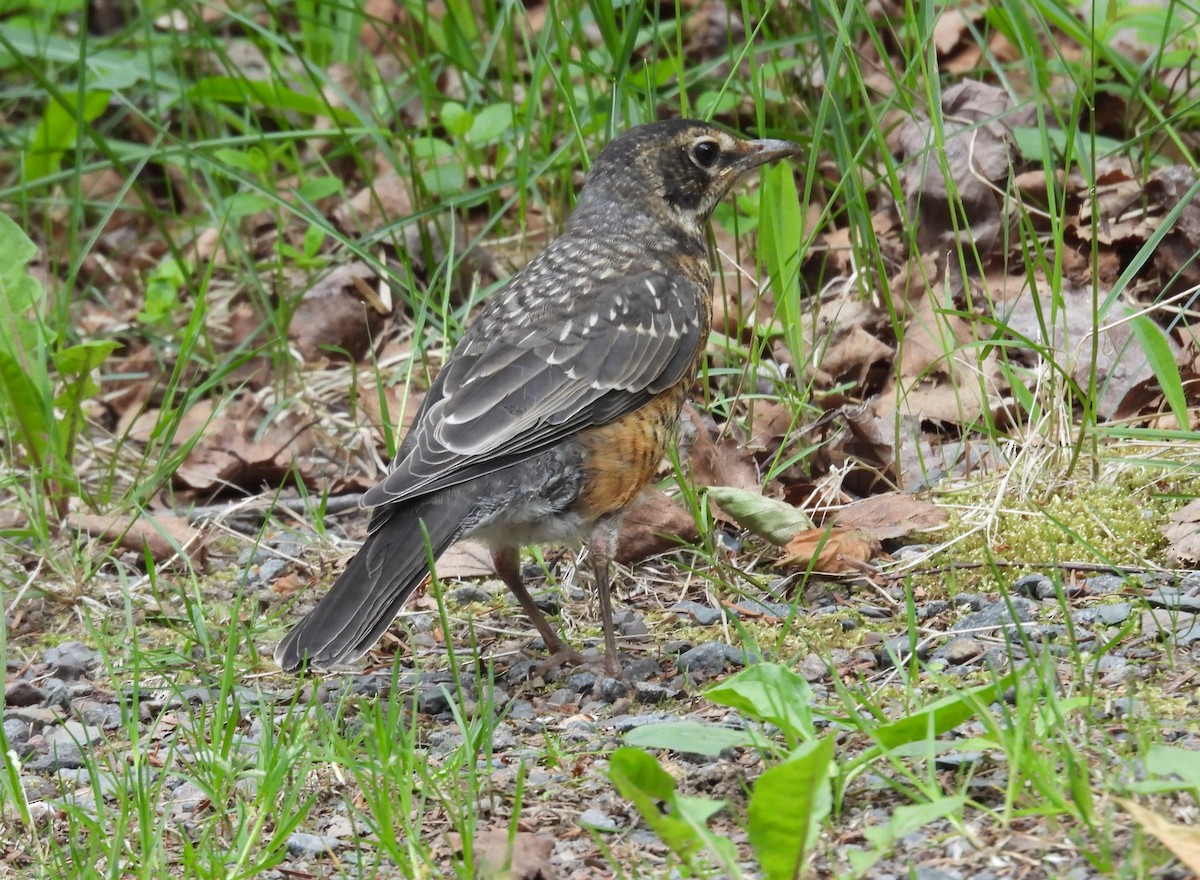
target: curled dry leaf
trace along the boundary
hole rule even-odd
[[[476,877],[482,880],[552,880],[558,876],[549,861],[557,840],[551,835],[519,831],[511,833],[507,828],[476,830],[472,840],[472,849],[476,866]],[[458,834],[451,834],[451,844],[461,853],[462,839]]]
[[[944,150],[939,150],[933,139],[934,128],[924,119],[910,119],[901,129],[898,136],[900,156],[905,161],[904,188],[909,217],[917,226],[916,239],[922,252],[941,252],[957,244],[970,245],[985,259],[991,257],[1003,242],[1002,230],[1005,220],[1003,209],[1004,189],[1016,149],[1005,115],[1011,108],[1009,96],[1000,88],[972,80],[954,86],[943,92],[942,107],[944,114]],[[962,230],[960,217],[970,218],[970,227]],[[961,214],[951,205],[961,199]]]
[[[837,526],[858,531],[882,541],[904,536],[916,532],[933,530],[945,525],[949,519],[947,511],[933,504],[896,491],[865,498],[844,507],[833,514],[832,519]]]
[[[780,566],[800,567],[830,574],[861,573],[870,561],[880,555],[882,549],[879,540],[857,529],[839,528],[811,529],[799,533],[790,540],[785,548],[785,555],[776,563]]]
[[[1167,555],[1176,564],[1190,567],[1200,560],[1200,499],[1195,499],[1171,515],[1169,524],[1163,527],[1162,531],[1168,542]]]
[[[350,359],[356,361],[362,359],[381,330],[391,304],[385,288],[382,296],[374,289],[378,281],[375,271],[360,260],[337,266],[324,275],[306,291],[292,318],[288,332],[289,338],[306,362],[327,358],[339,351],[345,352]]]
[[[680,543],[692,543],[698,540],[699,536],[694,517],[679,501],[658,489],[644,492],[623,517],[616,559],[621,564],[632,564],[676,547]]]
[[[801,529],[811,529],[812,523],[806,514],[786,502],[735,487],[715,486],[707,490],[708,498],[716,504],[731,517],[734,522],[773,544],[784,545]]]
[[[145,512],[131,524],[125,516],[82,514],[72,514],[67,517],[67,525],[93,538],[108,541],[117,541],[120,546],[138,553],[148,551],[155,562],[162,563],[172,558],[179,552],[186,554],[194,567],[201,568],[207,555],[207,544],[201,531],[193,526],[183,517]]]
[[[1185,825],[1173,822],[1131,800],[1118,799],[1119,804],[1147,831],[1153,835],[1173,853],[1187,869],[1200,875],[1200,828]]]

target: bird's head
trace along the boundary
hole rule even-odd
[[[638,227],[650,223],[702,239],[709,216],[741,174],[772,161],[796,154],[801,146],[787,141],[770,139],[754,140],[741,138],[706,122],[685,119],[656,122],[635,127],[611,141],[597,156],[587,176],[570,224],[588,219],[589,228],[595,228],[596,215],[611,214],[610,222]]]

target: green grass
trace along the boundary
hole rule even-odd
[[[905,835],[924,828],[984,854],[1010,834],[1036,835],[1103,877],[1155,877],[1169,856],[1118,807],[1115,797],[1139,796],[1164,812],[1197,799],[1196,755],[1168,742],[1195,728],[1196,702],[1171,698],[1162,669],[1125,693],[1135,708],[1115,724],[1110,693],[1099,685],[1101,656],[1135,634],[1110,631],[1097,643],[1000,648],[1031,660],[965,681],[912,660],[886,673],[859,673],[837,651],[869,650],[859,629],[834,636],[800,614],[782,624],[739,621],[729,631],[782,665],[775,680],[717,684],[701,704],[741,712],[755,765],[729,764],[740,795],[696,793],[643,751],[613,753],[612,740],[570,741],[549,720],[518,755],[492,748],[509,704],[476,657],[428,660],[452,671],[450,736],[409,710],[407,678],[375,695],[329,694],[274,677],[267,647],[292,616],[282,601],[253,592],[241,551],[278,537],[269,521],[250,537],[230,529],[198,571],[63,528],[68,511],[136,517],[185,497],[173,478],[203,436],[188,414],[211,402],[213,425],[239,420],[248,394],[262,401],[246,430],[259,437],[279,413],[316,422],[344,476],[373,462],[372,441],[350,440],[382,400],[385,445],[394,451],[388,386],[418,392],[475,307],[562,225],[587,158],[627,126],[674,113],[709,116],[744,132],[798,140],[806,154],[742,190],[715,215],[728,256],[770,283],[741,297],[748,307],[712,344],[699,404],[727,428],[751,431],[749,403],[783,403],[798,434],[763,465],[766,479],[842,461],[836,394],[853,399],[880,390],[859,374],[820,377],[816,369],[843,325],[835,309],[865,303],[896,342],[883,373],[931,337],[941,340],[922,377],[951,385],[962,406],[994,390],[980,381],[994,358],[1009,384],[1009,418],[984,405],[964,424],[935,424],[946,439],[959,432],[1018,470],[972,487],[971,539],[947,552],[982,569],[898,580],[897,632],[915,645],[933,634],[916,617],[916,601],[970,590],[1010,596],[1012,577],[994,560],[996,544],[1019,533],[1026,562],[1050,565],[1069,559],[1162,562],[1152,538],[1100,510],[1101,531],[1074,521],[1093,505],[1073,481],[1127,493],[1158,517],[1161,495],[1191,495],[1193,432],[1104,420],[1101,333],[1072,338],[1083,372],[1045,340],[1069,328],[1070,252],[1094,269],[1108,256],[1097,217],[1079,227],[1080,194],[1118,157],[1142,174],[1192,158],[1200,106],[1181,85],[1196,74],[1196,6],[1100,4],[1089,21],[1064,3],[898,4],[879,17],[862,4],[730,3],[745,32],[714,27],[695,4],[448,1],[439,19],[423,0],[395,3],[396,21],[371,21],[361,4],[143,4],[115,22],[87,21],[86,3],[16,0],[0,24],[0,209],[0,340],[0,505],[15,516],[0,521],[0,652],[14,670],[54,641],[78,636],[102,649],[105,664],[90,677],[120,708],[121,722],[88,746],[76,787],[25,773],[1,731],[0,808],[12,869],[27,877],[254,877],[287,862],[291,832],[325,833],[332,816],[361,836],[319,866],[349,876],[476,876],[475,832],[484,825],[517,829],[560,800],[574,808],[614,789],[663,840],[661,852],[632,847],[627,835],[594,835],[615,875],[795,876],[809,858],[834,877],[861,877],[907,856]],[[1046,180],[1037,205],[1005,194],[1004,256],[1014,273],[1038,278],[1037,339],[1013,336],[980,273],[994,257],[967,242],[931,269],[917,245],[930,206],[905,190],[917,167],[947,180],[947,228],[964,235],[979,218],[961,202],[946,147],[962,122],[939,109],[948,88],[975,79],[997,86],[1013,101],[1013,162]],[[304,292],[325,270],[355,260],[386,277],[395,302],[385,366],[342,371],[300,359],[287,339]],[[1152,306],[1154,256],[1187,197],[1146,238],[1125,243],[1116,283],[1085,285],[1091,327],[1125,319],[1125,297]],[[775,575],[724,558],[704,495],[681,480],[680,493],[704,534],[700,553],[670,570],[715,593],[761,593]],[[1179,426],[1195,399],[1157,327],[1187,323],[1158,307],[1133,320],[1133,333]],[[300,489],[309,511],[281,522],[310,545],[298,579],[322,582],[333,556],[323,516],[333,470]],[[399,173],[408,208],[360,227],[338,211],[384,168]],[[984,47],[970,70],[951,73],[935,27],[956,9],[966,13],[962,42]],[[934,432],[897,412],[872,439],[900,456],[909,438]],[[894,279],[906,264],[915,287],[938,304],[921,334]],[[813,654],[832,665],[831,688],[815,691],[789,670]],[[929,149],[900,160],[897,122],[918,115]],[[471,623],[439,606],[440,629],[459,633]],[[1135,483],[1111,475],[1132,465],[1152,469]],[[839,430],[807,431],[827,408]],[[198,795],[194,811],[177,807],[180,785]],[[488,774],[511,760],[517,769],[494,787]],[[1130,52],[1116,35],[1131,28],[1142,51]],[[1165,670],[1188,661],[1164,649]],[[679,744],[651,734],[639,747]],[[1070,615],[1063,596],[1045,614]]]

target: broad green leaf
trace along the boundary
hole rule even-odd
[[[1161,327],[1145,314],[1140,314],[1130,318],[1130,327],[1159,383],[1164,396],[1179,426],[1186,428],[1190,423],[1187,408],[1187,403],[1178,366],[1167,337]]]
[[[792,758],[763,772],[755,783],[748,807],[748,836],[768,880],[789,880],[801,876],[806,854],[818,834],[821,822],[829,813],[832,803],[829,775],[834,749],[834,737],[827,736],[800,747]]]
[[[739,711],[755,719],[776,724],[792,741],[811,739],[815,735],[811,711],[812,690],[807,681],[784,666],[772,663],[756,663],[734,676],[705,690],[704,695],[712,701]]]
[[[331,106],[325,98],[319,95],[304,94],[286,86],[282,82],[253,80],[240,77],[216,76],[197,81],[188,91],[188,98],[195,102],[218,102],[251,106],[258,105],[282,111],[295,112],[310,116],[332,118],[348,126],[358,122],[353,112],[346,108]]]
[[[799,532],[813,527],[811,520],[801,511],[785,502],[748,491],[731,487],[714,486],[707,489],[708,496],[743,527],[770,542],[780,546],[784,545]]]
[[[456,136],[463,136],[470,130],[474,120],[474,115],[460,103],[453,101],[448,101],[441,109],[440,117],[442,125],[449,134]]]
[[[965,796],[954,796],[941,798],[927,803],[901,806],[896,808],[886,825],[863,828],[863,834],[872,846],[871,850],[850,849],[846,852],[850,862],[858,876],[869,876],[868,872],[880,859],[890,854],[897,841],[931,823],[954,813],[961,812],[966,802]]]
[[[485,107],[477,112],[474,121],[466,135],[468,141],[474,145],[479,146],[493,144],[499,141],[505,133],[512,128],[514,115],[512,104],[501,102]]]
[[[297,189],[298,194],[306,200],[315,202],[338,194],[344,190],[344,182],[335,176],[325,175],[304,181]]]
[[[34,382],[29,373],[19,365],[15,359],[5,352],[0,352],[0,393],[4,397],[0,401],[9,411],[20,430],[21,439],[29,455],[39,464],[45,460],[52,430],[52,417],[46,397]]]
[[[36,127],[24,157],[24,178],[27,183],[39,180],[57,172],[67,150],[74,146],[80,129],[97,118],[108,107],[110,92],[93,91],[84,94],[82,109],[78,105],[78,96],[71,93],[62,93],[61,100],[50,98]]]
[[[692,721],[679,721],[644,725],[632,729],[623,737],[626,745],[644,748],[668,749],[679,752],[714,756],[728,748],[752,746],[756,740],[747,731]]]
[[[664,814],[659,807],[660,802],[671,803],[675,798],[675,781],[659,764],[654,757],[638,749],[621,747],[615,751],[610,760],[608,775],[620,794],[635,805],[643,819],[668,847],[686,862],[690,863],[693,855],[700,846],[700,839],[687,821],[676,814]]]
[[[76,376],[85,375],[100,366],[111,353],[122,346],[120,342],[109,340],[91,340],[66,348],[54,355],[55,366],[61,376]]]
[[[908,716],[867,730],[884,749],[942,734],[975,716],[977,703],[987,704],[1000,699],[1005,691],[1015,683],[1019,671],[1014,670],[1000,680],[963,692],[951,694]]]

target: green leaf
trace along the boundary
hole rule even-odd
[[[1190,423],[1187,408],[1186,397],[1177,363],[1166,335],[1162,328],[1146,314],[1137,314],[1130,319],[1130,327],[1159,383],[1164,396],[1179,426],[1185,429]]]
[[[54,356],[55,365],[60,375],[70,377],[86,375],[101,365],[112,352],[121,347],[121,342],[106,340],[91,340],[63,349]]]
[[[336,177],[329,175],[325,175],[304,181],[297,189],[297,193],[306,200],[314,202],[336,195],[343,191],[344,187],[343,181]]]
[[[218,102],[250,106],[258,105],[281,111],[295,112],[310,116],[334,119],[346,125],[354,125],[358,121],[352,111],[346,108],[331,106],[323,96],[300,93],[280,82],[253,80],[241,77],[215,76],[198,81],[186,93],[192,102]]]
[[[52,417],[46,395],[38,388],[30,374],[24,369],[7,352],[0,352],[0,392],[3,396],[3,403],[20,430],[20,435],[27,452],[36,465],[45,461],[49,449],[52,429]]]
[[[900,839],[915,832],[930,823],[962,810],[967,800],[962,796],[940,798],[927,803],[896,807],[887,824],[880,826],[868,826],[863,829],[863,834],[872,847],[869,851],[851,849],[846,852],[850,862],[858,876],[868,876],[868,872],[879,859],[890,853]]]
[[[893,722],[866,729],[885,749],[939,735],[975,716],[977,705],[991,703],[1001,698],[1004,692],[1015,683],[1018,671],[1014,670],[1000,680],[967,691],[949,695],[910,715]]]
[[[39,283],[28,274],[27,267],[36,254],[37,248],[19,226],[4,213],[0,213],[0,403],[15,421],[27,453],[34,462],[40,464],[49,450],[54,429],[53,401],[47,354],[50,338],[42,323],[40,311],[43,301],[43,292]]]
[[[756,663],[734,676],[705,690],[704,695],[713,702],[730,707],[752,718],[775,724],[793,741],[815,738],[811,711],[812,691],[807,681],[784,666],[772,663]]]
[[[449,134],[459,137],[467,134],[474,121],[474,116],[460,103],[453,101],[448,101],[442,108],[440,115],[442,125]]]
[[[675,781],[659,764],[654,757],[638,749],[622,747],[615,751],[610,760],[608,775],[621,795],[634,804],[645,822],[675,854],[689,864],[694,854],[701,844],[698,836],[688,822],[675,813],[665,814],[659,808],[660,802],[671,803],[675,800]]]
[[[1144,763],[1147,776],[1146,780],[1132,783],[1126,787],[1128,791],[1146,794],[1193,789],[1200,793],[1200,752],[1158,744],[1152,744],[1144,756]]]
[[[512,128],[514,116],[513,106],[505,101],[482,108],[476,115],[474,121],[466,135],[466,139],[472,144],[477,146],[493,144],[501,140],[502,136]]]
[[[110,98],[110,92],[93,91],[84,94],[82,108],[79,107],[78,96],[74,94],[62,93],[61,100],[50,98],[24,156],[24,180],[29,183],[56,173],[67,150],[74,146],[80,129],[95,120],[107,108]]]
[[[678,721],[644,725],[634,728],[625,735],[624,741],[627,745],[645,748],[669,749],[678,752],[714,756],[728,748],[752,746],[756,740],[747,731],[690,721]]]
[[[797,364],[805,358],[803,330],[805,322],[800,303],[799,276],[804,219],[792,169],[789,163],[783,162],[764,170],[759,225],[760,254],[769,276],[788,348]]]
[[[807,851],[815,841],[822,821],[829,813],[832,803],[829,774],[834,752],[834,738],[827,736],[799,748],[790,760],[765,770],[756,782],[748,806],[748,836],[768,880],[789,880],[801,876]]]
[[[707,489],[708,496],[743,527],[775,545],[784,545],[799,532],[814,527],[811,521],[804,513],[788,503],[756,493],[736,488],[715,486]]]

